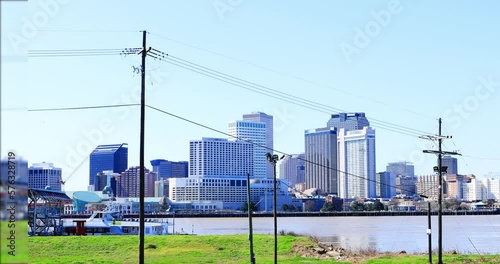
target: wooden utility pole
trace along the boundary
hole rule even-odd
[[[140,187],[139,185],[140,191],[139,195],[140,197],[140,213],[139,236],[139,263],[144,264],[144,247],[145,225],[145,202],[144,204],[145,188],[144,153],[145,133],[145,72],[147,51],[146,46],[146,36],[147,32],[143,30],[143,45],[141,55],[142,59],[141,70],[141,106],[140,129]]]
[[[438,263],[442,264],[442,247],[443,249],[442,242],[442,207],[443,185],[443,172],[447,173],[446,172],[446,168],[443,168],[442,163],[442,155],[446,154],[449,155],[460,155],[459,153],[455,152],[442,151],[442,139],[452,138],[452,136],[443,136],[441,130],[442,124],[442,120],[440,117],[438,120],[439,126],[438,130],[439,134],[436,136],[428,136],[420,137],[425,139],[434,140],[438,140],[438,150],[423,150],[424,153],[437,154],[438,158],[438,164],[434,169],[439,175],[438,182],[439,180],[438,187],[438,247]]]

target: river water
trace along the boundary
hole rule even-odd
[[[427,216],[363,216],[361,217],[284,217],[278,218],[278,231],[282,230],[308,236],[316,237],[320,242],[329,243],[340,247],[353,249],[364,248],[372,248],[382,251],[397,252],[403,250],[409,253],[426,253],[428,248],[427,223]],[[483,254],[500,254],[500,215],[480,215],[476,216],[443,216],[443,251],[456,250],[460,253]],[[248,218],[175,218],[175,231],[202,235],[225,234],[248,234]],[[273,217],[255,217],[253,220],[254,234],[273,234]],[[438,216],[432,216],[432,248],[437,250],[438,230]]]

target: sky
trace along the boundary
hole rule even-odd
[[[444,140],[443,149],[463,153],[458,158],[459,174],[472,173],[480,177],[499,171],[500,143],[495,131],[500,131],[497,115],[500,109],[500,22],[498,1],[314,1],[257,1],[235,0],[179,1],[107,1],[42,0],[25,2],[1,1],[1,157],[12,151],[32,164],[46,161],[62,169],[67,191],[87,189],[89,169],[88,155],[99,144],[129,143],[129,166],[139,166],[139,107],[43,112],[27,111],[32,109],[140,103],[140,75],[133,70],[141,64],[140,55],[27,58],[28,50],[126,49],[142,47],[142,30],[147,30],[147,46],[186,60],[275,90],[331,107],[332,111],[365,112],[376,133],[376,171],[384,171],[388,162],[409,161],[414,163],[416,175],[432,175],[437,156],[421,153],[425,149],[437,149],[436,142],[419,139],[418,134],[438,134],[438,118],[443,118],[442,133],[453,138]],[[230,121],[241,119],[243,114],[260,111],[274,116],[274,149],[290,154],[304,152],[304,130],[327,126],[329,114],[247,90],[149,57],[146,66],[146,104],[225,132]],[[151,159],[189,160],[189,141],[206,137],[228,137],[153,110],[147,109],[146,114],[145,164],[149,168]],[[387,130],[388,125],[375,120],[413,129],[410,135]]]

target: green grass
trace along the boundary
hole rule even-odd
[[[30,263],[138,263],[138,236],[65,236],[61,237],[29,237],[30,255]],[[217,236],[146,236],[145,243],[145,263],[249,263],[249,246],[247,235],[219,235]],[[300,243],[306,245],[313,243],[310,239],[304,237],[278,236],[278,259],[280,263],[327,263],[323,261],[298,257],[292,254],[290,250],[293,244]],[[254,235],[254,247],[257,263],[273,263],[273,236],[265,235]],[[152,244],[157,248],[147,248]]]
[[[28,263],[138,263],[138,236],[63,236],[61,237],[30,237],[28,241],[30,250]],[[249,263],[249,244],[247,235],[228,235],[194,236],[170,235],[168,236],[146,236],[145,243],[145,263]],[[307,237],[287,236],[278,236],[278,263],[335,263],[334,260],[323,260],[312,258],[305,258],[298,256],[290,251],[295,244],[312,245],[313,241]],[[273,263],[273,249],[274,241],[272,235],[254,235],[254,250],[257,263]],[[427,255],[418,256],[394,255],[381,257],[364,262],[372,264],[379,263],[427,263]],[[444,255],[444,263],[477,263],[482,257],[475,255]],[[500,255],[492,256],[484,256],[489,262],[482,263],[500,263]]]
[[[9,226],[9,222],[5,221],[0,222],[1,231],[0,234],[0,263],[28,263],[28,246],[27,225],[27,221],[23,221],[16,221],[14,226]],[[11,251],[16,255],[14,257],[8,253],[12,250],[9,248],[10,242],[9,237],[11,236],[10,231],[15,231],[14,237],[16,238],[11,240],[15,242],[15,251]]]

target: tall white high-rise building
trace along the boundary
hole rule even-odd
[[[376,197],[376,188],[375,184],[376,180],[375,149],[375,131],[369,127],[363,127],[363,129],[350,131],[343,128],[338,129],[338,136],[337,140],[338,144],[338,168],[339,198],[367,198]]]
[[[484,186],[482,198],[485,199],[492,199],[498,201],[500,201],[500,179],[488,178],[483,178],[482,181],[483,186]]]
[[[269,162],[267,160],[266,153],[271,151],[267,149],[267,137],[266,139],[267,132],[267,128],[266,123],[262,122],[250,121],[233,121],[229,123],[229,133],[230,137],[229,140],[232,141],[242,140],[252,142],[254,150],[253,159],[253,171],[252,175],[257,178],[267,178],[267,167]]]
[[[262,122],[266,124],[266,148],[267,146],[266,152],[273,154],[272,148],[273,149],[274,148],[273,141],[274,136],[273,127],[273,116],[266,114],[262,112],[251,112],[253,113],[243,115],[243,121],[247,121]],[[272,164],[268,162],[266,166],[266,178],[272,178],[274,177],[273,166]]]
[[[189,177],[225,177],[246,176],[248,172],[253,177],[254,165],[253,161],[254,157],[254,145],[245,141],[229,141],[228,139],[218,138],[203,138],[200,140],[194,140],[190,141]]]
[[[483,191],[484,185],[477,179],[476,179],[475,175],[467,175],[466,177],[467,179],[465,184],[464,185],[464,192],[465,200],[470,201],[479,201],[483,199]]]
[[[42,189],[48,186],[53,190],[61,191],[62,169],[54,167],[53,163],[41,162],[43,163],[36,163],[32,165],[32,166],[28,168],[28,188],[38,188]]]
[[[296,154],[288,155],[281,161],[280,166],[279,179],[287,179],[290,185],[293,186],[298,183],[305,183],[305,156],[302,152],[302,154]]]

